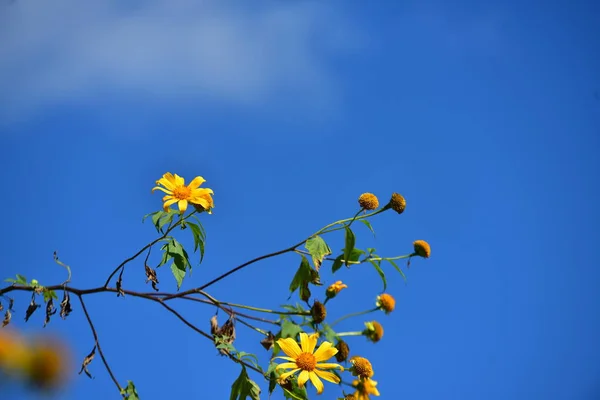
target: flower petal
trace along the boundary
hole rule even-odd
[[[303,387],[308,380],[309,378],[309,371],[303,370],[302,370],[299,375],[297,381],[299,386],[302,387]]]
[[[163,207],[164,211],[166,212],[170,206],[178,201],[177,199],[173,199],[173,198],[164,202]]]
[[[185,186],[185,179],[180,176],[176,174],[174,174],[174,176],[173,183],[178,187]]]
[[[313,371],[309,373],[309,376],[310,380],[317,390],[317,394],[321,394],[323,392],[324,386],[322,382],[319,378],[315,372],[317,371]]]
[[[206,181],[203,177],[199,176],[197,176],[188,184],[188,188],[192,189],[196,189],[197,188],[203,183]]]
[[[184,199],[178,201],[178,206],[181,214],[185,213],[185,212],[187,209],[188,205],[188,201]]]
[[[284,380],[301,370],[298,368],[295,369],[290,371],[289,371],[279,376],[281,377],[278,377],[282,380]]]
[[[344,369],[342,366],[336,363],[317,363],[316,366],[316,368],[323,369],[339,369],[343,371]]]
[[[308,335],[305,333],[300,333],[300,335],[301,347],[303,352],[312,354],[314,351],[317,342],[318,336],[319,335]]]
[[[276,359],[283,359],[288,361],[295,362],[296,360],[295,358],[282,356],[277,356],[273,358]]]
[[[319,377],[328,381],[334,383],[338,384],[340,382],[340,378],[331,372],[327,371],[323,371],[316,369],[314,371]]]
[[[326,361],[335,355],[338,351],[330,342],[324,341],[320,346],[314,354],[315,358],[317,362],[324,361]]]
[[[167,194],[172,195],[172,191],[168,190],[164,188],[160,187],[157,186],[152,189],[152,193],[153,192],[156,190],[160,190]]]
[[[276,370],[281,369],[294,369],[298,368],[297,364],[294,362],[288,362],[286,363],[282,363],[276,366]]]
[[[301,353],[302,352],[296,341],[292,338],[284,338],[286,339],[281,339],[277,340],[277,343],[285,354],[290,357],[296,359]]]

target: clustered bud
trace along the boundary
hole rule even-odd
[[[353,365],[351,369],[353,375],[363,379],[371,378],[374,374],[374,372],[371,363],[365,358],[359,356],[355,356],[350,359],[350,361]]]
[[[390,200],[388,204],[385,208],[391,208],[399,214],[402,214],[404,211],[406,206],[406,202],[405,198],[401,195],[397,193],[393,193]]]
[[[379,341],[380,341],[383,336],[384,332],[382,325],[376,321],[372,321],[370,322],[366,322],[365,324],[366,328],[364,332],[363,333],[368,339],[375,343]]]
[[[365,210],[376,210],[379,205],[379,201],[377,197],[373,194],[371,193],[364,193],[359,197],[358,201],[361,208]]]
[[[377,297],[376,305],[387,314],[391,313],[395,308],[396,301],[395,301],[394,297],[389,294],[385,293],[383,293]]]
[[[420,256],[424,258],[429,258],[431,253],[430,245],[425,241],[423,240],[417,240],[413,243],[414,249],[414,254]]]
[[[335,348],[339,351],[338,352],[335,356],[338,362],[345,362],[349,354],[349,347],[345,341],[341,340],[336,344]]]
[[[315,300],[311,309],[311,315],[314,323],[318,324],[324,321],[326,317],[327,313],[325,306],[320,302],[316,300]]]

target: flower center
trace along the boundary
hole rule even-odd
[[[297,357],[296,361],[296,365],[301,369],[309,372],[314,370],[316,366],[316,359],[313,354],[304,352],[306,353],[302,353]]]
[[[184,200],[189,199],[191,193],[191,189],[186,186],[180,186],[182,187],[178,187],[173,190],[173,197],[174,197],[180,200]]]

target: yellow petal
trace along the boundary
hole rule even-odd
[[[302,351],[306,353],[310,353],[312,354],[315,348],[317,341],[318,335],[310,335],[310,336],[305,333],[300,333],[300,338]]]
[[[285,354],[290,357],[296,359],[302,352],[296,341],[292,338],[281,339],[277,340],[277,343]]]
[[[310,375],[308,371],[304,370],[302,370],[299,375],[298,378],[298,385],[301,387],[303,387],[308,380]]]
[[[335,355],[339,351],[334,347],[332,347],[332,343],[324,341],[320,346],[314,354],[315,358],[317,362],[324,361],[326,361]]]
[[[310,380],[313,384],[317,390],[317,394],[319,394],[319,395],[323,392],[324,386],[322,382],[314,371],[312,372],[310,372],[309,375]]]
[[[281,375],[280,378],[282,380],[284,380],[301,370],[299,368],[295,368],[297,369],[292,370]]]
[[[152,193],[153,192],[156,190],[160,190],[167,194],[172,195],[172,191],[168,190],[164,188],[160,187],[157,186],[152,189]]]
[[[189,200],[194,204],[197,204],[201,206],[206,210],[212,208],[212,203],[203,198],[194,198]]]
[[[316,369],[314,371],[319,377],[328,381],[334,383],[338,384],[340,382],[340,378],[331,372],[327,371],[323,371]]]
[[[157,181],[157,184],[163,185],[166,188],[171,190],[175,189],[176,185],[175,179],[172,174],[168,173],[165,173],[162,178]]]
[[[316,368],[323,369],[339,369],[343,371],[344,369],[341,365],[334,363],[317,363]]]
[[[187,210],[188,202],[187,200],[183,199],[178,201],[178,205],[180,212],[181,213],[183,214]]]
[[[174,177],[173,182],[177,187],[184,186],[185,186],[185,182],[184,178],[183,178],[176,174],[174,174]]]
[[[164,202],[163,207],[163,208],[166,212],[170,206],[178,201],[177,199],[173,199],[173,198]]]
[[[192,180],[188,186],[190,189],[194,189],[199,187],[201,184],[205,182],[205,179],[199,175]]]
[[[294,362],[290,362],[286,363],[282,363],[276,366],[276,369],[293,369],[298,368],[297,364]]]
[[[279,356],[276,357],[273,358],[276,359],[283,359],[289,361],[294,362],[297,360],[291,357]]]

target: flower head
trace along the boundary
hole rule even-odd
[[[35,344],[32,349],[32,355],[27,373],[27,377],[32,384],[37,387],[43,389],[52,389],[61,386],[64,382],[70,369],[67,349],[60,343],[56,342],[43,342]]]
[[[363,194],[359,196],[358,202],[362,209],[367,210],[376,210],[379,205],[379,201],[377,197],[373,194],[371,193],[363,193]]]
[[[327,288],[326,293],[326,297],[329,298],[333,298],[343,289],[348,287],[347,285],[342,283],[342,281],[336,281],[336,282],[332,284]]]
[[[377,297],[376,304],[377,306],[387,314],[391,313],[395,308],[396,301],[395,300],[390,294],[384,293]]]
[[[356,388],[356,392],[354,394],[354,399],[359,400],[370,400],[369,395],[380,396],[380,394],[376,387],[377,382],[371,379],[365,379],[363,380],[353,380],[352,386]]]
[[[339,340],[335,347],[338,349],[338,353],[335,355],[336,359],[338,362],[342,362],[346,360],[349,354],[349,347],[345,341],[341,340]]]
[[[362,379],[371,378],[374,374],[374,372],[371,363],[365,358],[359,356],[355,356],[350,359],[351,364],[353,365],[350,369],[354,376],[357,376]]]
[[[326,317],[327,313],[325,305],[320,302],[316,300],[315,300],[311,309],[311,313],[313,320],[314,323],[318,324],[322,322],[323,322]]]
[[[344,369],[341,365],[334,363],[326,363],[321,361],[327,361],[339,351],[330,342],[324,341],[315,352],[314,350],[317,344],[318,334],[309,335],[301,331],[300,336],[300,345],[292,338],[277,339],[277,343],[281,349],[287,356],[285,357],[277,357],[288,361],[288,362],[277,365],[276,369],[290,369],[292,370],[281,374],[280,379],[284,380],[300,371],[298,378],[298,385],[302,388],[309,379],[317,390],[318,395],[322,393],[324,388],[323,384],[319,378],[338,384],[341,380],[334,373],[324,370],[335,369]]]
[[[389,202],[385,207],[386,209],[391,208],[399,214],[402,214],[404,211],[406,206],[406,202],[405,198],[401,195],[397,193],[393,193]]]
[[[414,250],[414,254],[420,256],[424,258],[429,258],[430,256],[431,251],[430,246],[426,241],[422,240],[417,240],[413,242]]]
[[[384,331],[382,325],[376,321],[365,322],[366,329],[363,333],[368,339],[375,343],[379,341],[383,337]]]
[[[168,212],[170,206],[177,203],[180,213],[184,213],[187,209],[189,203],[200,206],[210,213],[214,205],[211,195],[214,192],[208,188],[199,188],[200,185],[206,181],[200,176],[195,177],[186,187],[184,179],[176,174],[174,175],[168,172],[160,179],[156,181],[157,186],[151,191],[160,190],[167,194],[162,199],[164,203],[163,206],[165,212]]]

